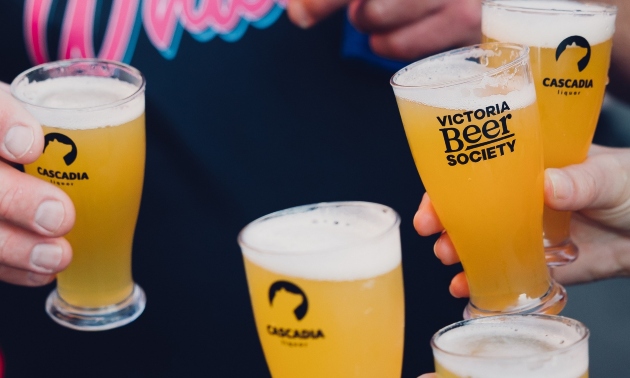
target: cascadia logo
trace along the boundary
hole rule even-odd
[[[285,301],[287,293],[293,297],[298,297],[296,300],[296,306],[291,310],[297,321],[301,321],[306,315],[308,311],[308,300],[306,295],[303,290],[296,285],[288,281],[281,280],[273,283],[269,289],[269,304],[273,307],[274,301]],[[324,338],[324,332],[320,329],[313,329],[289,327],[271,325],[267,325],[267,331],[269,335],[279,337],[283,340],[283,344],[293,347],[303,347],[307,345],[306,341],[309,339],[316,340],[314,339]],[[281,295],[285,299],[278,299]]]
[[[270,286],[269,293],[269,301],[270,305],[273,305],[273,301],[276,296],[277,292],[281,290],[285,290],[290,293],[296,294],[302,297],[302,302],[295,308],[293,312],[297,320],[301,320],[305,317],[308,310],[308,300],[305,293],[296,285],[290,282],[286,281],[276,281]]]
[[[73,140],[64,134],[56,133],[50,133],[45,135],[44,140],[45,140],[43,152],[53,156],[53,160],[55,160],[57,154],[63,160],[66,166],[71,166],[75,161],[79,150]],[[75,180],[85,180],[89,179],[87,172],[73,172],[61,171],[54,168],[49,168],[37,167],[37,173],[48,178],[52,182],[59,185],[73,185],[71,182]],[[55,181],[57,180],[65,180],[63,181]]]
[[[593,79],[581,77],[577,78],[568,76],[559,78],[549,77],[545,77],[542,81],[543,86],[553,88],[557,88],[557,95],[570,96],[581,95],[583,90],[593,88]],[[590,62],[591,54],[591,47],[589,42],[582,36],[575,35],[566,38],[558,45],[555,56],[558,63],[561,56],[571,50],[576,51],[579,47],[579,51],[586,50],[586,54],[577,61],[577,67],[579,72],[584,71]],[[570,55],[568,58],[571,59]]]
[[[563,40],[558,46],[556,50],[556,61],[558,61],[562,53],[566,51],[567,47],[574,46],[582,47],[586,49],[586,55],[577,62],[579,72],[581,72],[587,67],[590,60],[591,54],[591,47],[588,41],[584,37],[575,35],[576,36],[571,36]]]
[[[45,135],[45,142],[43,152],[45,153],[46,149],[51,142],[56,141],[62,144],[67,145],[71,147],[71,149],[68,153],[63,156],[64,161],[67,166],[71,165],[76,159],[77,155],[77,148],[75,142],[67,136],[63,134],[57,133],[50,133]]]

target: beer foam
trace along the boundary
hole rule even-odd
[[[611,8],[592,3],[583,3],[575,1],[558,1],[524,0],[503,1],[499,0],[484,4],[482,10],[482,32],[488,38],[499,41],[523,44],[536,47],[555,48],[567,37],[576,35],[584,37],[591,46],[604,42],[612,37],[615,29],[615,14]]]
[[[244,256],[252,262],[275,273],[308,279],[341,281],[371,278],[391,271],[401,263],[400,237],[398,228],[399,217],[391,208],[381,205],[357,202],[346,202],[302,206],[272,214],[250,223],[239,235],[239,240]]]
[[[394,96],[429,106],[458,110],[463,110],[483,108],[489,105],[507,101],[511,109],[523,108],[535,102],[536,98],[534,83],[524,83],[519,85],[521,79],[498,74],[495,70],[473,61],[465,60],[461,55],[447,55],[437,58],[429,58],[407,67],[396,74],[393,79]],[[487,88],[496,88],[504,86],[506,94],[488,94]]]
[[[68,129],[87,129],[120,125],[138,118],[144,111],[144,93],[139,93],[134,96],[138,90],[137,86],[114,78],[81,76],[53,78],[36,82],[28,82],[24,80],[16,84],[13,91],[16,96],[33,116],[43,125]]]
[[[513,378],[530,377],[578,378],[588,370],[588,342],[584,338],[584,334],[576,331],[575,325],[567,321],[546,321],[542,317],[518,317],[518,322],[496,322],[489,318],[450,329],[433,340],[438,349],[434,348],[434,356],[437,362],[446,369],[460,376],[479,376],[490,378],[509,377]]]

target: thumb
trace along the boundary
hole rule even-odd
[[[599,222],[612,227],[624,229],[630,229],[630,184],[629,180],[630,168],[630,150],[608,148],[604,149],[598,149],[598,153],[590,155],[584,163],[573,165],[563,168],[548,168],[545,172],[545,204],[551,208],[559,210],[579,211],[586,216]]]

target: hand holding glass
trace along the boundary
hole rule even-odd
[[[616,7],[600,3],[571,0],[532,1],[528,0],[484,0],[482,4],[482,31],[484,41],[494,41],[524,44],[530,47],[531,62],[541,118],[544,152],[544,168],[557,168],[583,162],[586,158],[593,137],[600,112],[608,79],[613,34],[615,29]],[[579,251],[570,238],[570,228],[571,212],[554,210],[544,207],[544,239],[547,261],[550,266],[564,265],[576,259]]]
[[[140,72],[125,64],[95,60],[73,60],[54,62],[35,67],[19,75],[12,83],[11,92],[43,126],[45,137],[44,151],[37,161],[24,167],[27,173],[61,187],[72,199],[77,214],[74,228],[66,236],[73,249],[73,259],[68,268],[57,276],[57,287],[46,301],[46,312],[58,323],[73,329],[93,331],[119,327],[136,319],[144,310],[146,299],[143,291],[132,279],[131,254],[134,231],[139,210],[143,182],[145,155],[144,79]]]
[[[424,185],[438,215],[459,254],[470,288],[470,301],[464,317],[476,317],[496,314],[532,312],[557,313],[564,307],[566,296],[564,289],[551,279],[545,260],[542,238],[543,184],[543,157],[539,115],[526,46],[496,43],[473,46],[437,55],[412,64],[395,74],[391,81],[413,157]]]

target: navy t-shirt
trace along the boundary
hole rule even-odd
[[[7,82],[28,67],[44,61],[79,56],[94,56],[125,61],[141,70],[147,78],[147,164],[141,208],[134,241],[133,264],[134,278],[147,293],[147,308],[139,319],[127,326],[107,332],[83,333],[59,327],[44,314],[44,301],[53,286],[36,289],[0,284],[0,346],[5,352],[7,377],[65,376],[74,377],[269,377],[255,328],[237,234],[249,222],[268,213],[293,206],[326,201],[359,200],[385,204],[400,212],[406,301],[406,321],[404,377],[415,377],[434,368],[429,342],[434,331],[460,318],[466,301],[451,298],[446,287],[457,268],[445,268],[432,254],[433,239],[417,236],[411,222],[424,191],[408,147],[389,80],[394,66],[375,64],[374,56],[363,60],[360,53],[344,58],[344,15],[342,11],[308,31],[301,30],[288,21],[281,1],[91,1],[11,0],[0,5],[0,80]],[[188,4],[198,3],[199,8],[187,9]]]

